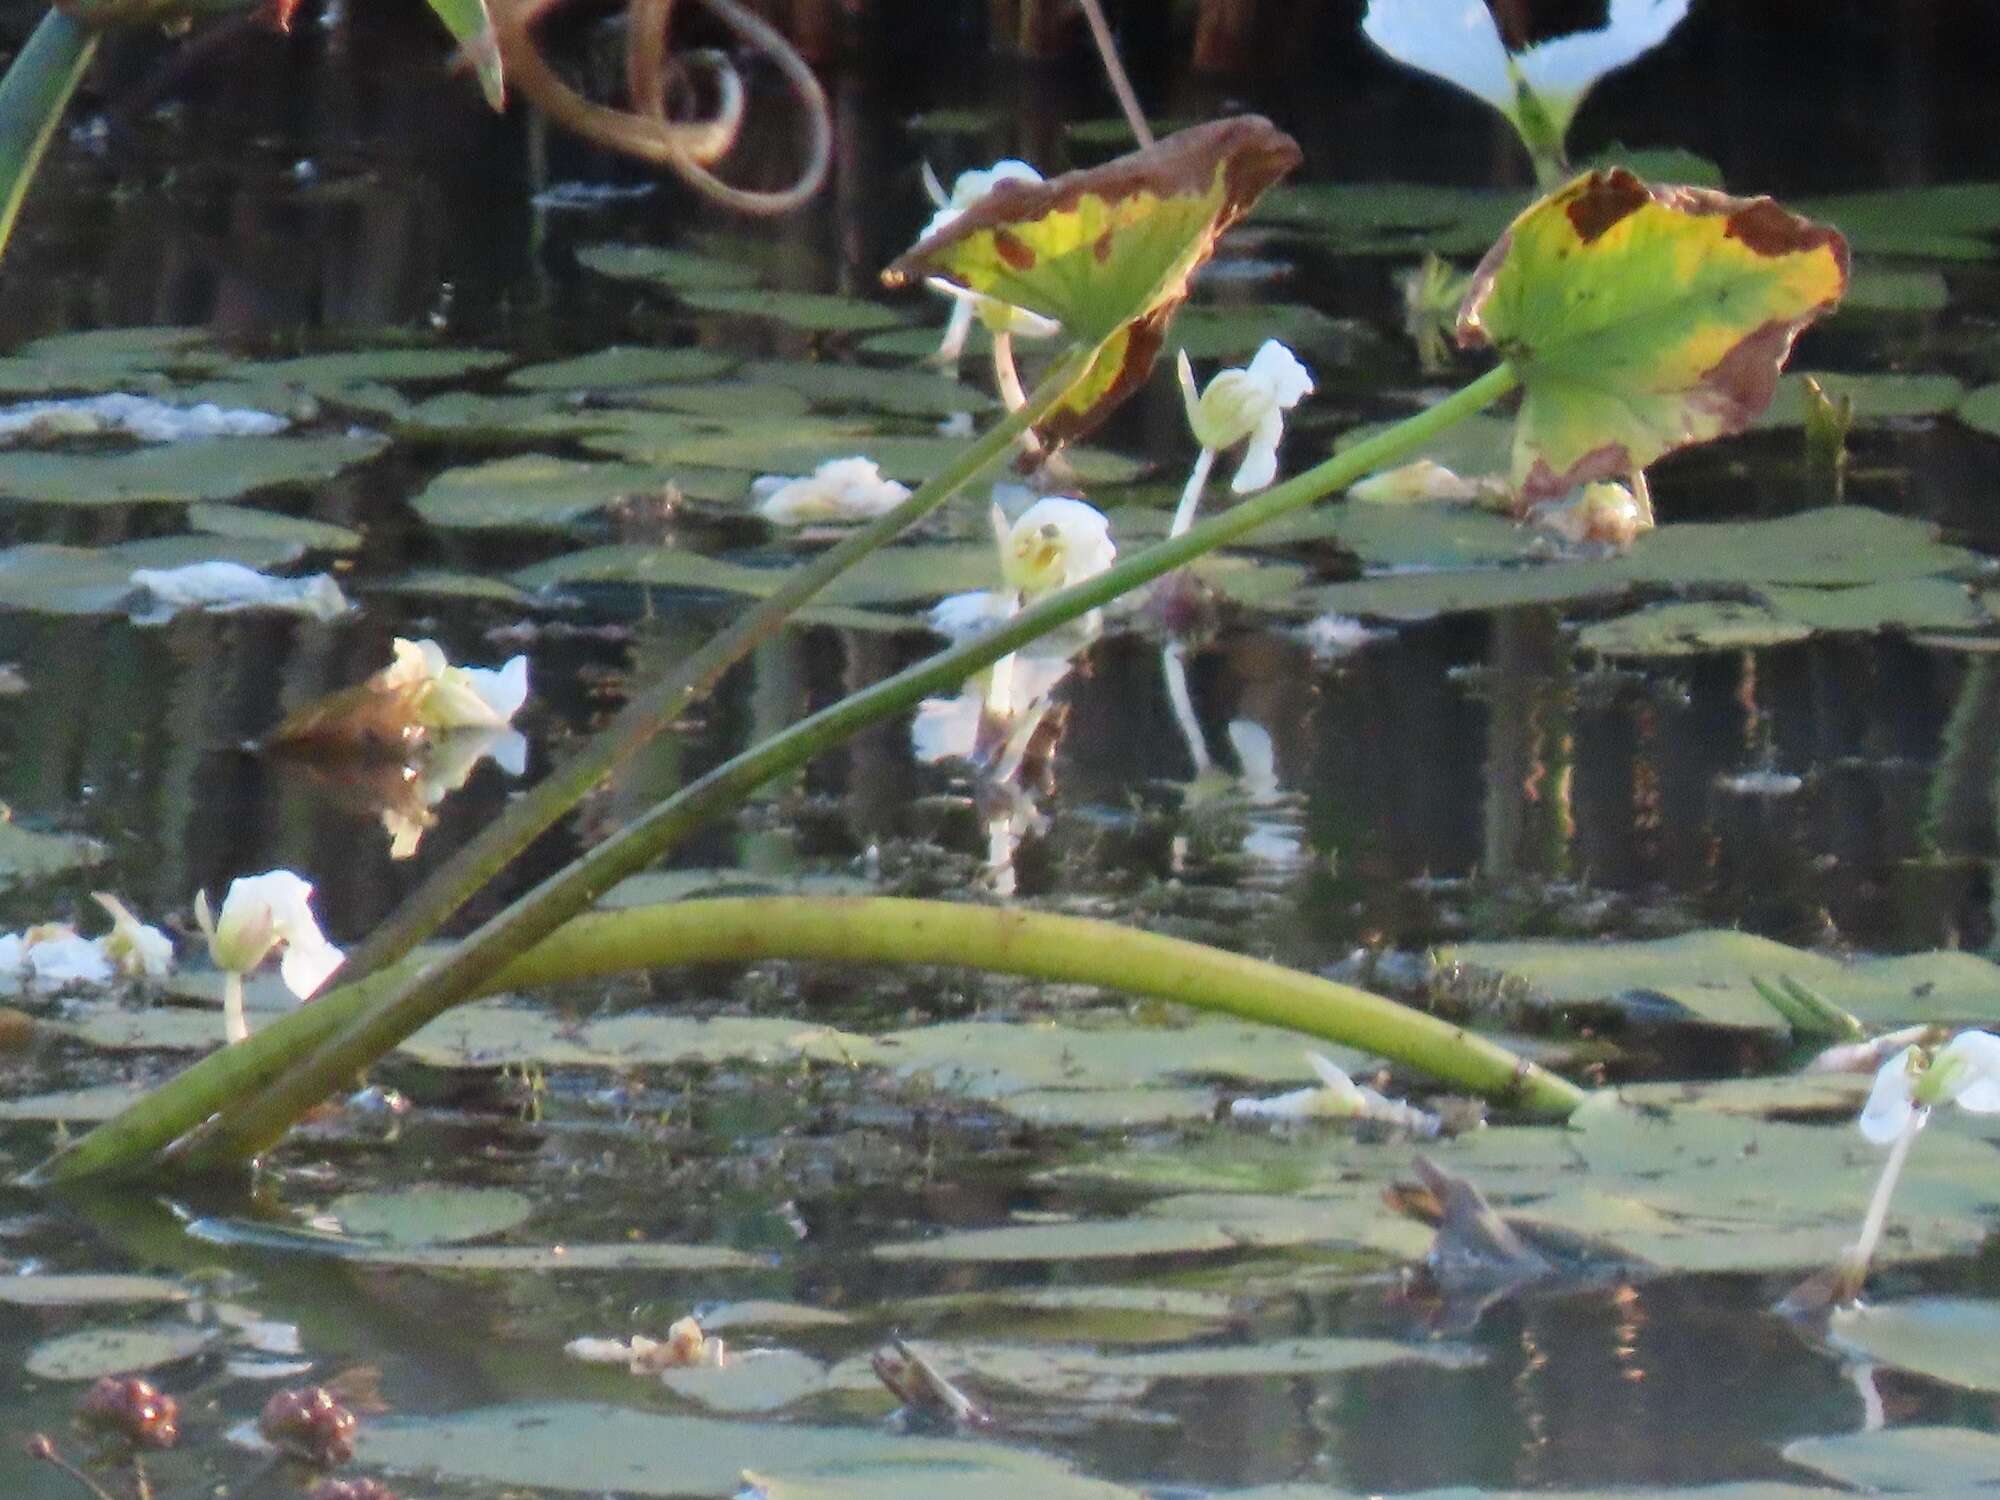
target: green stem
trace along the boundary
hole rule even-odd
[[[602,780],[706,694],[733,665],[783,627],[793,612],[840,574],[924,518],[1011,450],[1018,436],[1053,406],[1087,365],[1091,352],[1079,352],[1058,362],[1031,397],[897,507],[789,574],[775,591],[625,707],[597,736],[509,807],[506,813],[448,859],[348,958],[339,975],[343,985],[371,975],[411,951]]]
[[[0,253],[4,253],[24,199],[53,134],[96,49],[97,33],[61,8],[48,11],[0,80]]]
[[[579,917],[487,979],[475,994],[519,990],[648,967],[782,958],[852,963],[922,963],[958,965],[1061,982],[1098,984],[1279,1026],[1383,1055],[1537,1114],[1565,1116],[1584,1098],[1581,1090],[1490,1041],[1381,997],[1277,965],[1104,922],[1014,908],[888,898],[781,898],[695,900]],[[31,1175],[34,1183],[70,1182],[133,1166],[245,1092],[245,1084],[270,1062],[318,1047],[377,1003],[416,966],[414,959],[316,1000],[207,1056],[112,1122],[95,1130]],[[426,1014],[409,1016],[411,1033],[467,996],[438,1000]]]
[[[845,698],[747,750],[667,799],[522,897],[314,1052],[296,1059],[254,1098],[234,1100],[181,1156],[187,1166],[209,1168],[247,1161],[276,1142],[295,1119],[369,1064],[452,1000],[472,993],[505,964],[599,899],[620,880],[651,864],[709,819],[741,802],[765,782],[784,774],[872,723],[913,707],[927,694],[950,689],[1022,645],[1232,540],[1413,453],[1440,432],[1513,390],[1518,377],[1505,363],[1444,400],[1282,484],[1036,604],[995,629]]]

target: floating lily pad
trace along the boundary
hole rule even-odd
[[[852,1315],[827,1308],[761,1299],[745,1299],[702,1306],[697,1313],[698,1321],[706,1332],[713,1333],[733,1328],[800,1328],[849,1326],[856,1321]]]
[[[671,1368],[660,1373],[661,1383],[684,1399],[712,1411],[740,1413],[774,1412],[826,1389],[826,1368],[818,1361],[798,1351],[786,1349],[753,1349],[745,1351],[732,1350],[727,1363],[718,1367]]]
[[[1064,1464],[1024,1448],[966,1440],[931,1438],[867,1427],[825,1427],[683,1416],[581,1403],[540,1403],[490,1408],[435,1418],[390,1418],[365,1424],[358,1438],[359,1459],[366,1464],[468,1483],[653,1497],[736,1494],[746,1469],[811,1478],[819,1470],[850,1476],[878,1464],[892,1475],[905,1466],[930,1465],[951,1475],[950,1494],[987,1500],[1033,1495],[1038,1500],[1135,1500],[1135,1492],[1078,1476]],[[912,1491],[870,1487],[867,1495],[912,1496]]]
[[[1406,184],[1324,184],[1277,188],[1265,198],[1261,218],[1309,226],[1330,253],[1345,255],[1420,254],[1427,250],[1442,256],[1477,255],[1488,249],[1527,203],[1526,195],[1513,192]]]
[[[1951,951],[1847,961],[1739,931],[1706,930],[1666,939],[1637,942],[1492,942],[1463,944],[1441,951],[1440,959],[1495,970],[1525,980],[1532,1003],[1554,1005],[1602,1002],[1630,990],[1665,998],[1699,1019],[1719,1025],[1777,1029],[1782,1021],[1751,985],[1751,977],[1796,979],[1870,1025],[1889,1027],[1920,1022],[2000,1020],[2000,967],[1969,953]]]
[[[1567,604],[1620,597],[1632,591],[1633,582],[1591,561],[1431,572],[1395,573],[1304,590],[1293,602],[1316,611],[1396,621],[1420,621],[1444,615],[1548,604]]]
[[[335,1199],[327,1208],[349,1234],[401,1246],[443,1244],[483,1238],[517,1226],[529,1219],[534,1207],[524,1195],[507,1189],[421,1184],[387,1191],[348,1194]]]
[[[991,394],[946,375],[919,369],[885,369],[858,365],[805,361],[762,361],[744,368],[743,379],[789,388],[817,406],[942,418],[960,412],[986,413],[998,404]]]
[[[139,569],[168,569],[209,561],[231,561],[264,571],[295,561],[303,549],[297,541],[272,539],[222,539],[204,536],[152,538],[98,549],[28,543],[0,551],[0,609],[19,609],[58,614],[101,614],[121,612],[133,591],[130,574]]]
[[[681,413],[709,424],[725,425],[753,411],[762,422],[803,415],[811,405],[806,396],[789,386],[772,384],[747,378],[710,382],[680,382],[620,391],[615,398],[623,404]]]
[[[104,858],[105,850],[96,840],[84,836],[36,831],[16,824],[10,815],[0,811],[0,887],[44,878],[69,870],[97,863]]]
[[[2000,1481],[2000,1435],[1953,1427],[1898,1427],[1794,1440],[1783,1448],[1784,1459],[1864,1490],[1942,1492],[1988,1486]]]
[[[2000,436],[2000,384],[1989,384],[1969,392],[1959,404],[1956,414],[1960,422],[1988,435]]]
[[[711,1272],[756,1268],[765,1264],[757,1258],[722,1246],[652,1243],[561,1243],[537,1245],[395,1246],[334,1234],[236,1220],[202,1219],[189,1222],[187,1234],[209,1243],[312,1256],[359,1264],[443,1271],[540,1272],[629,1272],[634,1271]]]
[[[711,380],[728,372],[735,362],[726,355],[705,348],[663,348],[652,346],[613,346],[577,357],[523,367],[510,373],[506,383],[519,389],[547,391],[612,390],[670,382]]]
[[[580,462],[537,454],[526,454],[443,471],[410,501],[412,508],[430,525],[449,528],[560,529],[631,494],[660,490],[661,478],[657,470],[634,465]]]
[[[204,503],[188,507],[187,524],[195,531],[226,538],[277,541],[298,549],[340,552],[353,551],[362,545],[362,534],[350,528],[309,518],[297,517],[228,504]]]
[[[678,292],[751,287],[758,277],[755,269],[740,262],[676,249],[615,243],[586,246],[577,251],[577,260],[583,267],[616,279],[653,283]]]
[[[878,1243],[871,1252],[881,1260],[959,1263],[1020,1262],[1053,1263],[1174,1256],[1258,1248],[1287,1247],[1346,1239],[1341,1226],[1324,1204],[1291,1203],[1278,1199],[1179,1204],[1170,1199],[1149,1206],[1148,1212],[1124,1218],[1034,1223],[949,1232],[920,1240]]]
[[[180,1283],[159,1277],[109,1273],[11,1275],[0,1277],[0,1303],[33,1307],[71,1307],[93,1305],[137,1305],[185,1302],[192,1294]]]
[[[859,451],[871,440],[867,421],[816,416],[765,417],[754,409],[722,431],[715,423],[672,411],[608,409],[593,413],[597,428],[581,437],[585,447],[640,463],[742,470],[752,473],[808,473],[826,458]]]
[[[420,570],[371,584],[371,591],[397,593],[443,598],[484,600],[502,603],[518,609],[546,607],[550,602],[503,580],[485,576],[437,570]]]
[[[218,1335],[217,1329],[181,1322],[130,1327],[85,1330],[46,1340],[29,1350],[22,1364],[25,1372],[43,1380],[88,1381],[106,1375],[142,1372],[187,1359],[203,1351]]]
[[[22,397],[70,393],[103,393],[153,385],[166,370],[193,371],[220,361],[220,356],[204,350],[206,330],[182,327],[143,327],[97,330],[39,338],[0,360],[0,394]]]
[[[63,453],[18,450],[0,453],[0,498],[84,506],[179,501],[229,500],[266,487],[322,483],[350,467],[378,456],[387,445],[386,439],[369,433],[323,436],[276,436],[201,439],[118,453]]]
[[[1922,1374],[1973,1391],[2000,1392],[2000,1302],[1973,1298],[1931,1297],[1835,1309],[1829,1332],[1838,1343],[1879,1362]]]
[[[676,548],[632,544],[589,548],[536,564],[512,574],[512,581],[526,590],[584,583],[617,583],[762,596],[774,591],[787,573],[784,567],[748,565]],[[997,567],[990,544],[885,547],[845,572],[817,596],[819,604],[874,606],[914,603],[996,584]]]
[[[1949,289],[1945,277],[1937,270],[1864,265],[1855,269],[1842,307],[1842,311],[1919,312],[1940,312],[1949,302]]]
[[[92,1123],[113,1118],[131,1104],[134,1093],[129,1085],[113,1084],[80,1089],[24,1096],[0,1101],[0,1119]]]
[[[1585,626],[1576,637],[1580,646],[1607,656],[1663,657],[1770,647],[1805,640],[1813,629],[1801,621],[1786,619],[1761,606],[1730,601],[1705,601],[1656,605],[1622,617]]]
[[[1768,605],[1780,615],[1822,631],[1866,633],[1888,629],[1905,631],[1975,629],[1991,622],[1964,583],[1934,578],[1919,578],[1837,589],[1766,588],[1760,592]]]
[[[793,291],[692,289],[681,292],[681,301],[700,312],[769,319],[810,332],[843,333],[880,329],[903,321],[896,309],[854,297]]]
[[[1780,378],[1770,406],[1753,425],[1761,428],[1802,426],[1805,408],[1803,382],[1808,376],[1817,381],[1830,399],[1852,398],[1855,425],[1864,426],[1874,422],[1942,415],[1959,406],[1965,390],[1959,381],[1948,375],[1905,373],[1844,374],[1823,372],[1792,372]]]
[[[1931,259],[1978,260],[1994,255],[2000,226],[2000,184],[1974,182],[1881,190],[1831,196],[1796,205],[1798,211],[1839,225],[1857,254],[1865,256],[1905,256]]]
[[[435,1067],[492,1067],[533,1062],[546,1066],[590,1066],[623,1067],[698,1062],[788,1063],[807,1056],[838,1062],[873,1057],[874,1040],[823,1026],[777,1019],[630,1015],[574,1027],[550,1012],[489,1000],[452,1009],[404,1043],[404,1050]]]
[[[272,361],[257,361],[231,366],[229,373],[234,378],[297,386],[314,391],[330,391],[363,384],[448,381],[506,364],[513,357],[503,352],[464,348],[410,347],[336,352]]]
[[[1176,317],[1169,334],[1170,341],[1198,362],[1221,360],[1230,364],[1253,355],[1266,339],[1276,339],[1307,355],[1355,335],[1357,327],[1303,304],[1197,304],[1183,308]]]
[[[497,396],[455,390],[415,403],[395,417],[394,429],[398,437],[453,441],[461,443],[514,444],[528,437],[581,437],[618,427],[622,414],[605,409],[583,406],[551,391]]]

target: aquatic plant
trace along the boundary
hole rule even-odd
[[[217,914],[212,911],[205,892],[197,892],[193,910],[213,960],[225,977],[223,997],[226,1041],[243,1041],[249,1034],[244,1010],[243,979],[274,952],[280,952],[280,973],[287,987],[302,1000],[316,992],[340,965],[344,955],[324,936],[310,907],[312,886],[292,871],[278,870],[233,880]]]
[[[1283,433],[1283,415],[1314,390],[1311,375],[1287,346],[1276,340],[1265,341],[1246,368],[1227,368],[1215,374],[1204,388],[1197,389],[1192,367],[1184,349],[1179,354],[1177,369],[1186,416],[1201,448],[1171,522],[1170,534],[1179,535],[1192,524],[1210,470],[1218,454],[1242,442],[1245,448],[1230,487],[1239,496],[1267,487],[1276,478],[1278,445]]]
[[[1494,346],[1502,363],[1435,405],[1155,546],[1109,561],[1108,537],[1080,524],[1078,502],[1045,500],[1009,532],[1005,565],[1024,607],[943,651],[776,732],[655,805],[436,959],[390,968],[507,859],[826,581],[950,496],[1032,430],[1048,448],[1087,432],[1148,375],[1195,267],[1298,151],[1267,122],[1248,117],[1196,128],[1104,166],[1039,183],[1004,181],[889,267],[884,279],[899,286],[934,276],[1058,322],[1071,348],[1030,396],[908,500],[794,573],[770,599],[636,700],[602,738],[551,776],[456,858],[363,948],[346,981],[308,1008],[190,1070],[41,1169],[44,1180],[135,1164],[216,1113],[175,1155],[188,1168],[239,1162],[268,1147],[301,1111],[443,1010],[490,987],[715,956],[720,914],[686,905],[584,918],[590,901],[765,785],[857,731],[963,683],[1029,643],[1265,524],[1406,458],[1455,422],[1520,387],[1526,393],[1515,438],[1514,475],[1523,499],[1553,499],[1591,481],[1636,478],[1661,452],[1739,429],[1764,407],[1796,332],[1838,300],[1847,272],[1841,237],[1762,200],[1647,185],[1623,170],[1584,175],[1521,214],[1484,261],[1458,323],[1460,342]],[[974,930],[1009,932],[1002,966],[1104,981],[1311,1029],[1548,1112],[1565,1112],[1581,1095],[1487,1042],[1364,993],[1177,947],[1177,975],[1148,978],[1143,934],[1094,934],[1092,952],[1062,943],[1031,914],[953,907],[949,919],[890,903],[846,904],[835,914],[791,901],[774,905],[753,934],[735,927],[727,954],[922,959],[939,932],[952,931],[951,961],[979,962]]]

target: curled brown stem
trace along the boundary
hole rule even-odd
[[[600,145],[671,170],[706,197],[742,212],[767,215],[786,212],[806,202],[822,185],[831,162],[832,125],[825,94],[806,63],[777,32],[731,0],[704,0],[711,10],[752,47],[771,58],[799,98],[807,123],[806,163],[791,187],[770,192],[742,189],[723,181],[708,169],[735,145],[744,119],[745,97],[741,78],[725,54],[707,52],[676,58],[667,44],[674,0],[634,0],[628,15],[627,73],[633,108],[628,111],[597,104],[571,88],[549,67],[532,38],[532,23],[543,7],[530,0],[494,0],[490,8],[496,41],[508,79],[556,124]],[[709,69],[715,79],[716,113],[705,119],[678,123],[666,117],[674,73],[698,65]]]

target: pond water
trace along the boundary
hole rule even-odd
[[[2000,1481],[2000,1270],[1985,1249],[1998,1127],[1954,1112],[1919,1144],[1870,1288],[1884,1316],[1801,1330],[1768,1308],[1851,1239],[1881,1158],[1851,1127],[1867,1079],[1811,1079],[1751,979],[1804,981],[1872,1025],[2000,1017],[2000,791],[1991,468],[2000,434],[2000,179],[1981,58],[2000,37],[1987,10],[1710,6],[1661,53],[1592,96],[1577,142],[1676,147],[1851,234],[1855,294],[1793,360],[1856,402],[1842,494],[1806,462],[1796,387],[1754,431],[1657,466],[1661,527],[1623,557],[1567,552],[1468,508],[1328,505],[1225,559],[1177,646],[1148,612],[1115,613],[1066,678],[1008,796],[917,754],[907,719],[861,734],[612,899],[748,892],[995,894],[1232,947],[1361,983],[1478,1024],[1606,1093],[1567,1131],[1479,1112],[1397,1069],[1376,1080],[1445,1114],[1446,1136],[1236,1119],[1228,1106],[1311,1081],[1300,1039],[1090,990],[932,969],[710,968],[475,1006],[431,1028],[269,1160],[252,1193],[54,1196],[1,1187],[0,1495],[74,1493],[14,1439],[57,1432],[90,1375],[144,1366],[183,1401],[182,1448],[149,1461],[159,1494],[304,1492],[231,1436],[282,1382],[338,1377],[363,1419],[362,1459],[411,1495],[733,1495],[748,1469],[777,1497],[1250,1495],[1838,1486],[1965,1492]],[[115,435],[1,449],[0,929],[90,915],[95,889],[179,930],[190,972],[154,996],[18,994],[0,1009],[0,1172],[10,1177],[216,1040],[215,986],[188,916],[193,893],[278,865],[306,873],[334,939],[352,942],[642,680],[689,653],[801,544],[750,514],[750,480],[860,450],[914,483],[995,407],[976,343],[957,384],[924,365],[944,309],[871,289],[926,214],[917,162],[949,174],[1014,152],[1054,166],[1107,155],[1090,72],[1006,68],[921,6],[834,88],[842,165],[812,212],[746,228],[523,122],[483,118],[424,33],[366,15],[283,42],[248,31],[177,62],[154,45],[113,51],[45,169],[0,276],[0,401],[121,391],[287,415],[287,433],[134,447]],[[1281,450],[1288,471],[1476,373],[1473,357],[1423,366],[1394,279],[1430,247],[1468,264],[1528,197],[1525,161],[1480,110],[1370,59],[1331,6],[1241,99],[1300,135],[1308,167],[1229,240],[1175,331],[1205,373],[1284,336],[1318,380]],[[829,599],[590,799],[475,916],[747,742],[937,649],[923,616],[940,594],[998,584],[981,497]],[[459,662],[531,658],[526,760],[413,795],[402,771],[256,751],[284,714],[377,671],[396,637],[436,637]],[[1439,1296],[1412,1273],[1432,1234],[1383,1203],[1421,1146],[1562,1247],[1555,1275]],[[1161,535],[1193,450],[1165,372],[1075,462],[1123,547]],[[336,579],[357,608],[332,621],[261,612],[134,620],[127,575],[209,556]],[[900,1335],[992,1408],[992,1428],[961,1434],[898,1424],[867,1356]],[[658,1376],[566,1357],[572,1339],[655,1337],[696,1309],[733,1362]],[[1141,45],[1134,61],[1162,116],[1201,118],[1232,98]],[[1469,472],[1504,467],[1505,426],[1480,420],[1439,451]],[[384,810],[423,827],[414,856],[394,858]],[[963,88],[919,62],[962,55]]]

